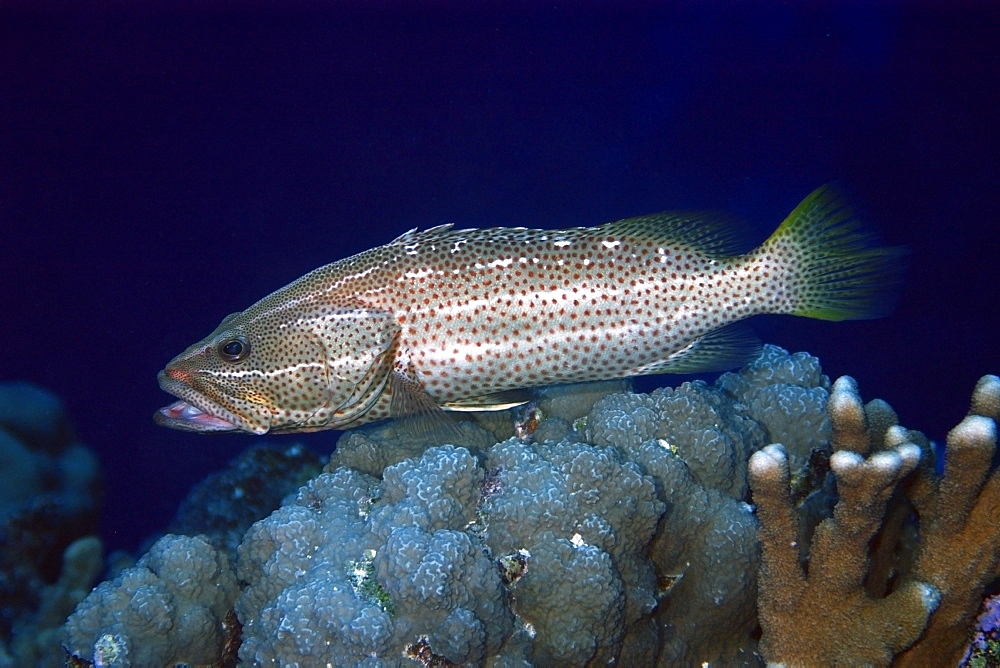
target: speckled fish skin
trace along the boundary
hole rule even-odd
[[[448,225],[407,233],[385,245],[316,269],[244,310],[227,317],[214,332],[176,357],[159,376],[161,388],[181,399],[155,414],[160,425],[195,431],[289,432],[340,429],[459,404],[487,407],[493,394],[522,388],[647,374],[732,368],[755,355],[756,343],[728,325],[760,313],[786,313],[833,320],[881,315],[899,275],[901,249],[873,247],[834,191],[823,187],[805,199],[766,242],[748,254],[733,254],[728,225],[712,217],[670,213],[625,220],[591,228],[548,230],[509,228],[457,230]]]

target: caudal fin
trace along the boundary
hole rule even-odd
[[[832,321],[875,318],[885,315],[894,307],[901,283],[907,248],[878,246],[877,241],[857,220],[836,188],[823,186],[811,193],[788,216],[760,249],[781,260],[782,274],[788,277],[787,294],[791,303],[787,313]]]

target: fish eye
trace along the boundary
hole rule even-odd
[[[238,336],[226,340],[221,343],[218,348],[219,354],[222,359],[228,362],[235,363],[244,359],[250,354],[250,346],[248,340],[242,336]]]

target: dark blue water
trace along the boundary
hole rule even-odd
[[[149,415],[171,399],[156,386],[155,374],[172,355],[213,329],[219,320],[314,267],[387,241],[408,228],[453,221],[466,225],[581,226],[671,208],[717,208],[745,216],[759,240],[812,188],[834,179],[848,186],[860,211],[893,243],[911,246],[910,269],[900,307],[883,321],[835,324],[774,317],[755,324],[766,341],[819,355],[829,375],[855,375],[865,396],[886,398],[906,424],[940,438],[966,411],[968,394],[980,374],[1000,371],[998,272],[1000,213],[1000,12],[983,3],[958,9],[897,3],[829,3],[810,9],[755,3],[616,12],[578,3],[454,11],[394,7],[345,10],[260,2],[240,11],[224,7],[115,11],[0,8],[0,379],[31,379],[64,397],[83,440],[98,450],[108,473],[106,537],[112,547],[134,547],[143,536],[166,524],[187,488],[252,442],[250,438],[185,434],[155,427]],[[332,450],[335,433],[279,440],[303,440],[324,453]]]

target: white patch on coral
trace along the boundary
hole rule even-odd
[[[657,444],[672,453],[676,454],[677,450],[675,446],[665,439],[657,439]]]

